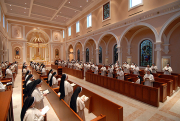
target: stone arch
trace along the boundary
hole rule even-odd
[[[105,33],[101,35],[99,39],[97,45],[97,49],[100,42],[103,38],[105,36],[109,34],[113,36],[114,36],[114,39],[115,37],[117,44],[118,42],[118,38],[114,33],[110,32],[105,32]]]
[[[152,33],[153,32],[155,36],[156,42],[158,42],[158,34],[156,29],[151,25],[147,23],[141,22],[140,23],[129,25],[131,26],[127,27],[121,35],[118,42],[118,43],[119,48],[122,40],[123,40],[124,34],[125,36],[127,32],[133,28],[138,26],[142,26],[140,25],[148,27],[151,31],[152,29]]]
[[[89,40],[93,40],[95,44],[95,45],[97,49],[97,44],[94,38],[90,37],[86,39],[84,43],[83,50],[84,51],[85,51],[85,47],[87,43]]]
[[[159,39],[161,42],[163,33],[166,29],[171,23],[172,22],[179,17],[180,17],[180,12],[177,13],[171,17],[170,16],[170,20],[169,18],[165,24],[164,24],[159,33]]]

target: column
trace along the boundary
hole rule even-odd
[[[161,42],[157,43],[156,42],[156,47],[155,51],[157,52],[156,63],[158,70],[159,71],[161,71],[162,70],[161,65],[162,60],[161,59],[161,50],[162,52],[161,46]]]
[[[69,57],[69,53],[67,51],[66,54],[66,58],[68,62]]]
[[[46,50],[47,50],[45,46],[45,62],[46,60]]]
[[[30,62],[32,59],[32,47],[30,45]]]
[[[82,61],[85,62],[85,51],[82,51],[82,55],[83,57]]]
[[[74,50],[73,55],[75,61],[76,59],[76,52]]]
[[[23,39],[26,39],[25,34],[25,26],[23,26]]]
[[[117,53],[118,51],[118,61],[120,64],[121,65],[122,64],[121,59],[121,50],[120,46],[116,48],[118,49]]]
[[[99,64],[99,50],[100,49],[96,48],[96,64],[100,65]]]
[[[26,46],[24,42],[23,45],[23,62],[26,62]]]

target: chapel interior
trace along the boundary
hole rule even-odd
[[[86,121],[170,121],[180,121],[180,29],[180,0],[0,0],[0,63],[8,61],[9,63],[18,62],[18,68],[14,77],[14,87],[9,88],[4,92],[0,92],[0,109],[6,112],[0,111],[0,120],[5,121],[20,121],[20,115],[23,104],[23,91],[22,86],[23,82],[22,73],[23,63],[26,62],[28,70],[31,70],[35,79],[43,79],[42,90],[48,89],[52,91],[44,99],[44,104],[49,106],[50,108],[46,115],[45,121],[82,121],[74,111],[67,105],[62,104],[56,94],[57,90],[48,86],[45,81],[46,77],[41,75],[30,66],[30,62],[39,63],[43,63],[48,71],[52,69],[57,72],[60,78],[64,72],[68,75],[68,79],[70,83],[74,83],[82,87],[84,91],[83,94],[90,96],[89,102],[86,104],[85,113]],[[111,79],[95,75],[91,72],[77,71],[68,68],[55,65],[57,60],[62,60],[67,62],[72,60],[84,63],[89,62],[100,67],[109,65],[117,62],[122,65],[126,62],[129,64],[136,63],[140,70],[144,70],[147,65],[155,64],[159,73],[155,79],[156,88],[144,88],[144,84],[136,90],[136,85],[129,82],[132,76],[125,77],[125,80],[120,82],[115,78]],[[171,76],[163,76],[163,69],[168,63],[173,70]],[[1,81],[9,80],[2,76]],[[138,93],[142,93],[142,97],[137,97]],[[62,107],[65,108],[64,112],[60,112]],[[164,81],[160,83],[161,79],[157,79],[163,77]],[[6,101],[8,106],[2,106]]]

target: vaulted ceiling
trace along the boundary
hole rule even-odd
[[[76,18],[76,16],[82,14],[89,9],[95,4],[96,4],[103,0],[2,0],[2,6],[3,6],[5,10],[5,14],[9,16],[12,16],[26,18],[35,20],[44,21],[52,23],[60,24],[61,25],[65,25],[69,22]]]

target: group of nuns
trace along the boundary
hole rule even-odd
[[[85,108],[84,99],[80,99],[82,98],[78,97],[79,93],[83,90],[82,89],[81,87],[77,87],[75,91],[74,92],[73,94],[73,88],[67,80],[68,80],[68,76],[65,74],[63,74],[61,78],[60,87],[59,85],[60,100],[63,99],[69,106],[70,104],[70,108],[72,108],[72,110],[78,114],[83,120],[84,121],[85,121],[84,108]],[[56,73],[55,71],[54,73],[52,69],[51,69],[48,74],[48,81],[47,81],[52,88],[54,88],[53,84],[54,86],[55,84],[55,89],[56,87],[58,83],[58,82],[55,77]]]
[[[41,112],[41,111],[44,107],[44,101],[43,103],[44,96],[48,95],[46,94],[42,94],[39,89],[40,86],[41,88],[42,82],[40,79],[34,80],[30,70],[27,70],[25,74],[26,75],[22,75],[25,77],[25,81],[23,87],[24,88],[23,92],[24,96],[23,95],[24,102],[23,109],[22,107],[21,114],[21,121],[44,121],[44,116],[46,115],[42,115]],[[22,66],[26,67],[25,65]]]

